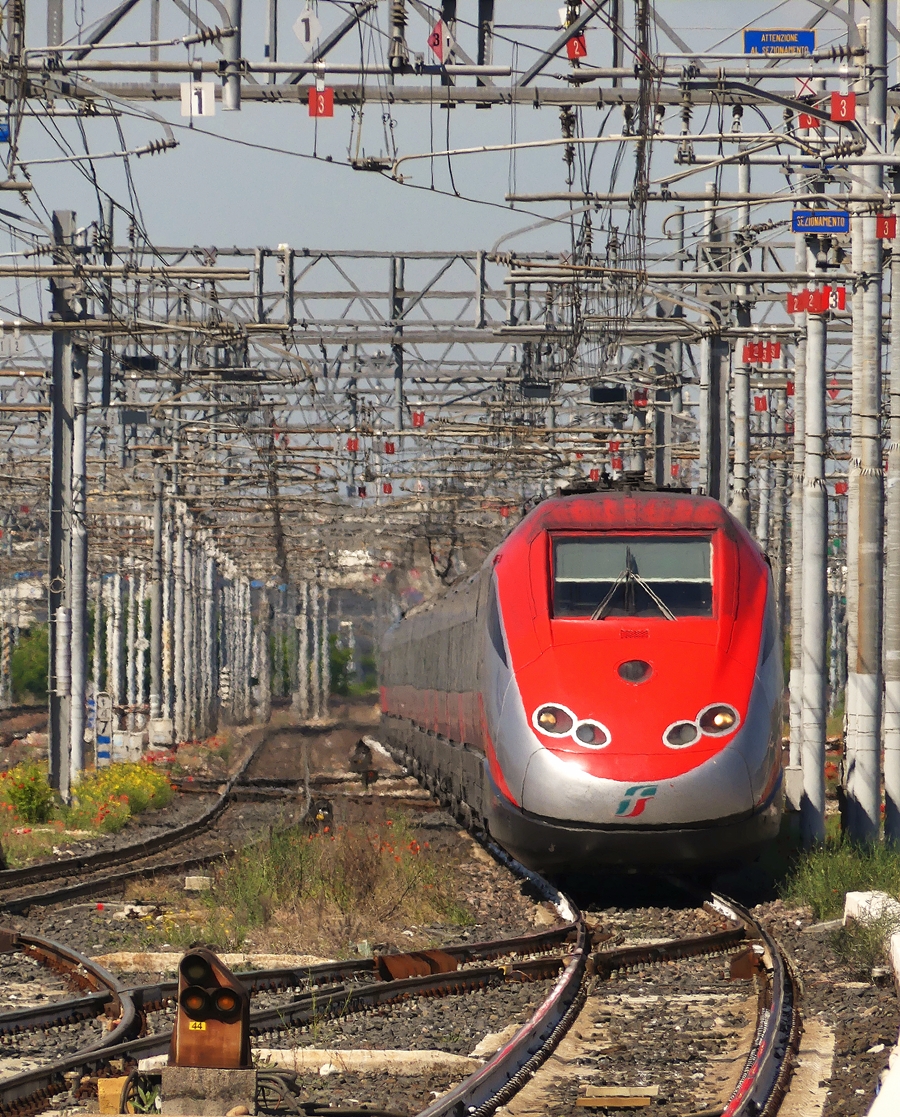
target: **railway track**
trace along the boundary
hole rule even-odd
[[[556,908],[562,924],[538,934],[441,948],[455,969],[419,975],[403,969],[412,956],[399,955],[306,967],[253,972],[242,975],[254,999],[251,1028],[256,1037],[277,1036],[370,1012],[392,1012],[416,998],[455,997],[528,983],[547,986],[534,1012],[482,1067],[421,1110],[421,1117],[483,1117],[509,1101],[531,1079],[579,1017],[591,993],[624,975],[677,964],[681,959],[712,958],[737,951],[757,992],[757,1021],[723,1117],[773,1115],[785,1090],[800,1029],[794,980],[777,945],[747,912],[723,896],[701,897],[724,926],[708,933],[614,946],[602,944],[581,912],[549,882],[519,865],[500,849],[487,842],[489,852]],[[139,1059],[167,1053],[174,981],[127,987],[87,958],[54,942],[11,932],[0,939],[0,950],[17,951],[65,974],[83,995],[0,1014],[0,1041],[8,1046],[18,1036],[70,1028],[84,1021],[106,1022],[101,1038],[31,1070],[0,1082],[0,1117],[27,1117],[46,1108],[50,1099],[109,1071],[110,1066],[136,1066]],[[149,843],[38,868],[38,883],[51,882],[55,887],[37,891],[26,870],[14,874],[19,891],[7,887],[0,900],[9,911],[106,888],[149,872],[186,867],[183,856],[176,863],[164,858],[178,843],[195,839],[229,808],[229,796],[263,790],[267,799],[290,793],[283,780],[247,777],[264,741],[262,736],[243,765],[201,819]],[[349,792],[340,779],[331,777],[332,788]],[[72,873],[91,874],[69,884]],[[62,869],[62,886],[51,870]],[[139,852],[141,864],[126,864]]]
[[[499,987],[509,982],[552,982],[551,988],[529,1019],[484,1066],[422,1111],[422,1117],[454,1117],[465,1112],[486,1115],[509,1100],[532,1077],[579,1014],[586,998],[586,978],[596,984],[624,971],[731,952],[740,947],[753,958],[759,993],[759,1014],[753,1042],[724,1117],[775,1113],[784,1090],[800,1027],[793,980],[777,946],[743,909],[722,897],[709,897],[710,906],[731,925],[724,930],[667,941],[592,950],[591,931],[580,912],[548,883],[515,865],[500,850],[491,850],[555,904],[565,922],[546,931],[517,938],[447,947],[442,951],[459,968],[420,976],[385,978],[384,959],[365,959],[300,968],[252,972],[242,976],[255,999],[263,994],[299,990],[288,1001],[253,1009],[250,1022],[253,1035],[267,1035],[407,1002],[413,998],[447,996]],[[165,1026],[147,1035],[136,1035],[150,1014],[163,1011],[176,992],[174,981],[126,988],[89,959],[49,941],[21,935],[4,939],[6,950],[17,949],[71,975],[92,992],[85,996],[41,1008],[28,1008],[0,1015],[0,1036],[68,1025],[93,1014],[115,1020],[113,1030],[87,1049],[0,1083],[0,1115],[22,1117],[38,1112],[76,1080],[104,1073],[113,1061],[127,1064],[168,1051],[170,1032]],[[403,974],[405,965],[417,956],[387,956],[394,974]]]
[[[235,774],[226,781],[202,780],[183,782],[183,787],[215,796],[213,803],[195,819],[154,837],[103,851],[35,864],[19,869],[0,871],[0,914],[19,914],[34,906],[49,905],[89,896],[103,895],[133,880],[205,866],[229,856],[239,848],[228,835],[230,817],[241,803],[271,800],[299,802],[308,799],[310,792],[334,794],[335,786],[343,782],[338,776],[310,780],[308,788],[297,792],[298,779],[255,779],[250,774],[264,751],[271,734],[259,731],[250,751]],[[401,803],[411,795],[407,786],[396,800]],[[316,736],[320,730],[300,730],[301,735]],[[189,847],[190,854],[172,852],[183,847]]]
[[[228,852],[219,842],[207,850],[187,858],[167,856],[173,848],[204,839],[228,808],[233,790],[243,777],[265,740],[261,734],[236,773],[229,779],[210,807],[195,819],[151,838],[100,851],[0,872],[0,913],[17,914],[27,910],[30,906],[51,904],[94,894],[148,874],[200,866]]]

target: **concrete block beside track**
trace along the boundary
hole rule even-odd
[[[161,1099],[161,1114],[166,1117],[220,1117],[236,1107],[245,1107],[248,1114],[256,1114],[255,1100],[257,1085],[257,1073],[255,1069],[229,1069],[163,1066],[162,1070]]]
[[[844,922],[851,918],[864,923],[888,915],[900,928],[900,902],[886,893],[879,891],[847,892],[845,899]],[[896,1117],[900,1112],[900,1036],[891,1054],[887,1071],[883,1072],[879,1092],[868,1112],[867,1117]],[[900,991],[900,932],[895,932],[890,936],[889,953],[896,988]]]
[[[253,1061],[262,1069],[288,1070],[300,1074],[328,1074],[334,1072],[361,1074],[370,1073],[387,1073],[402,1077],[410,1077],[429,1072],[443,1072],[464,1077],[473,1073],[484,1065],[484,1060],[437,1050],[349,1049],[324,1049],[300,1047],[291,1049],[253,1049]],[[165,1075],[172,1070],[184,1070],[190,1068],[168,1068],[168,1055],[159,1055],[140,1060],[139,1071],[164,1070],[163,1093],[165,1097]],[[162,1113],[180,1117],[208,1114],[220,1117],[237,1102],[220,1109],[190,1109],[168,1110],[164,1101]],[[208,1070],[204,1074],[240,1073]]]
[[[120,951],[97,956],[92,959],[106,968],[118,973],[141,973],[164,974],[176,972],[184,952],[140,952]],[[326,963],[333,960],[311,955],[224,953],[219,955],[222,962],[232,970],[291,968],[299,968]]]

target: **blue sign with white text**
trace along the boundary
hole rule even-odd
[[[849,211],[803,210],[795,210],[792,214],[792,232],[797,233],[840,234],[850,232]]]
[[[744,33],[744,53],[750,55],[774,55],[807,56],[815,51],[816,31],[811,29],[746,29]]]

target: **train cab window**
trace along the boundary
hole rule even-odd
[[[583,536],[556,537],[553,541],[553,616],[601,619],[626,616],[678,618],[712,616],[711,540],[707,537],[667,535],[663,536]]]

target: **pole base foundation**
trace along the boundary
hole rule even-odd
[[[246,1107],[248,1114],[256,1114],[256,1103],[257,1073],[255,1069],[225,1069],[169,1066],[162,1068],[161,1113],[164,1117],[222,1117],[235,1107]]]

